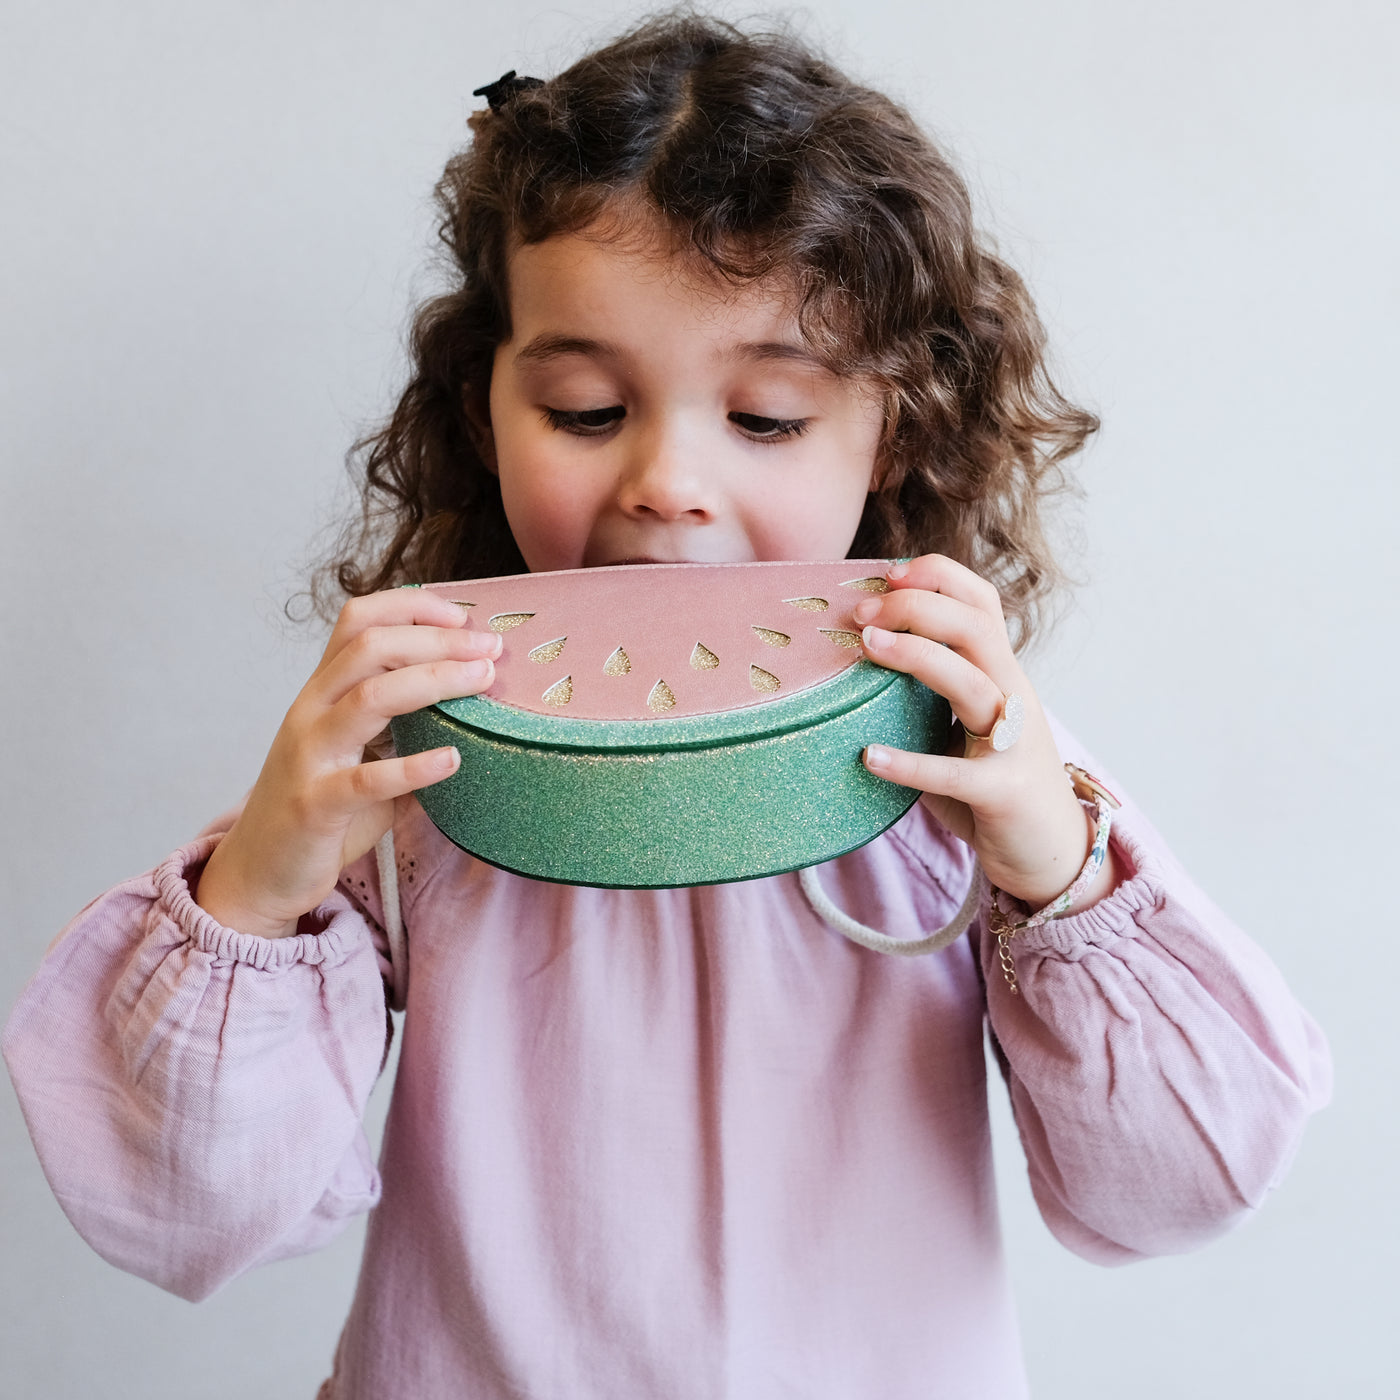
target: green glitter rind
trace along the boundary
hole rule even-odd
[[[532,715],[527,738],[487,733],[443,713],[451,702],[394,719],[392,732],[401,755],[454,744],[463,756],[457,774],[416,794],[428,815],[452,842],[492,864],[530,877],[571,884],[632,888],[687,886],[765,877],[828,861],[873,839],[907,812],[918,793],[869,774],[859,757],[869,742],[929,753],[943,750],[952,721],[947,702],[902,672],[879,670],[882,683],[843,710],[819,704],[821,719],[775,730],[769,720],[836,682],[761,707],[692,719],[644,721],[559,721]],[[645,731],[654,741],[644,748],[609,744],[563,747],[544,738],[558,723]],[[701,745],[696,729],[724,719],[726,739]],[[743,718],[742,736],[730,726]]]
[[[758,733],[772,735],[818,724],[863,703],[908,677],[862,658],[833,677],[787,697],[770,698],[713,714],[675,718],[662,717],[627,720],[578,719],[523,710],[479,695],[442,701],[435,707],[466,727],[486,735],[554,749],[648,752],[676,748],[704,748],[748,741]]]
[[[732,883],[790,873],[810,865],[832,860],[866,845],[898,822],[914,804],[919,795],[917,791],[906,790],[908,799],[880,830],[864,833],[849,846],[787,868],[731,875],[721,878],[708,875],[676,885],[655,885],[621,884],[613,880],[589,880],[557,877],[515,868],[495,860],[491,860],[477,852],[468,852],[477,859],[513,874],[520,875],[546,882],[601,888],[689,888],[697,885]]]

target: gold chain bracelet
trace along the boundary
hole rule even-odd
[[[1001,908],[998,899],[1000,891],[993,885],[989,909],[989,927],[997,942],[997,952],[1003,975],[1011,995],[1019,996],[1019,988],[1010,949],[1010,940],[1026,926],[1026,922],[1013,923]]]

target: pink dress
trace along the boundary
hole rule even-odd
[[[45,1172],[73,1225],[110,1262],[194,1300],[253,1266],[315,1248],[373,1206],[358,1290],[324,1398],[795,1400],[1010,1400],[1026,1392],[993,1195],[982,1037],[989,1019],[1045,1221],[1071,1250],[1106,1265],[1193,1248],[1254,1211],[1288,1166],[1306,1119],[1329,1095],[1327,1046],[1266,957],[1199,893],[1131,802],[1115,820],[1115,847],[1131,877],[1093,909],[1020,936],[1015,951],[1022,996],[1011,998],[978,918],[967,938],[926,958],[885,957],[847,941],[813,914],[794,874],[740,884],[657,891],[609,891],[532,882],[459,853],[413,805],[395,831],[411,958],[401,1059],[378,1169],[360,1120],[386,1052],[386,959],[374,854],[344,871],[340,890],[289,939],[273,942],[223,928],[191,902],[188,884],[219,838],[207,834],[87,906],[51,950],[8,1021],[3,1049]],[[917,805],[893,830],[820,871],[824,888],[859,921],[903,937],[949,922],[970,884],[970,852]],[[1063,733],[1061,754],[1098,770]]]

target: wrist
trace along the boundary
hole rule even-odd
[[[229,879],[224,864],[218,861],[222,843],[212,854],[191,885],[190,892],[192,901],[225,928],[238,932],[264,938],[277,939],[295,935],[301,916],[286,920],[260,914],[246,898],[237,881]]]
[[[1082,805],[1081,810],[1092,815],[1093,831],[1088,855],[1078,875],[1060,895],[1026,918],[1013,922],[999,903],[999,889],[992,885],[989,913],[989,930],[996,939],[997,953],[1010,994],[1020,995],[1010,943],[1018,933],[1055,919],[1079,912],[1090,907],[1116,886],[1118,875],[1110,840],[1112,812],[1120,806],[1119,800],[1098,780],[1075,765],[1066,762],[1064,766],[1075,797]]]
[[[1056,801],[1054,845],[1042,855],[1046,863],[1014,876],[994,878],[993,884],[1026,908],[1028,913],[1048,906],[1060,899],[1080,875],[1092,854],[1096,828],[1096,814],[1085,806],[1067,784]],[[1082,898],[1082,894],[1075,894],[1076,903]]]
[[[1031,924],[1082,912],[1110,893],[1124,877],[1123,863],[1115,857],[1109,838],[1113,813],[1120,801],[1093,776],[1069,762],[1064,767],[1071,786],[1065,794],[1066,812],[1062,826],[1068,834],[1055,863],[1032,881],[1012,883],[995,880],[991,883],[1033,912]]]

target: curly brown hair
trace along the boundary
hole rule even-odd
[[[965,182],[901,106],[849,80],[788,31],[752,32],[683,9],[653,16],[545,83],[524,86],[468,120],[474,140],[449,161],[436,190],[451,287],[419,308],[411,332],[412,376],[388,423],[350,449],[361,508],[313,579],[311,597],[321,615],[331,616],[337,594],[359,595],[397,584],[524,572],[474,421],[485,416],[494,351],[510,337],[506,260],[511,247],[586,228],[610,208],[642,201],[686,251],[738,284],[780,272],[797,280],[802,333],[828,366],[845,375],[868,375],[886,394],[886,424],[879,450],[879,488],[868,497],[850,557],[894,557],[940,551],[996,583],[1018,648],[1030,640],[1042,605],[1062,578],[1044,535],[1042,501],[1068,484],[1061,465],[1097,429],[1097,419],[1062,396],[1046,367],[1044,331],[1022,279],[978,237]]]

